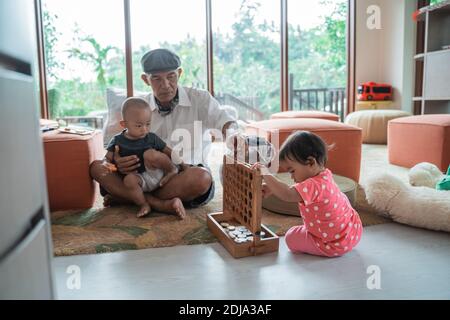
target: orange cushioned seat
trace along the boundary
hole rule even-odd
[[[407,167],[412,167],[418,163],[423,162],[429,162],[434,164],[439,167],[442,171],[446,171],[450,163],[450,114],[435,114],[431,115],[422,115],[399,118],[388,122],[388,152],[389,162],[396,165]]]
[[[92,134],[84,136],[51,131],[43,134],[43,138],[47,181],[50,209],[53,211],[57,210],[78,209],[92,207],[95,197],[97,185],[91,178],[89,174],[89,165],[94,160],[103,158],[105,152],[103,148],[103,139],[101,131],[96,131]]]
[[[278,131],[280,147],[289,135],[298,130],[303,130],[312,132],[318,135],[329,145],[335,144],[333,148],[329,150],[327,166],[333,173],[349,178],[357,182],[359,181],[361,159],[362,137],[362,130],[357,127],[334,121],[318,119],[297,118],[299,119],[274,119],[251,123],[246,128],[246,133],[264,137],[276,145],[277,143],[271,139],[276,136],[276,131]]]
[[[337,115],[332,113],[321,111],[284,111],[286,112],[281,112],[272,114],[270,117],[272,119],[280,119],[301,118],[306,118],[321,119],[335,121],[339,121],[340,117]]]

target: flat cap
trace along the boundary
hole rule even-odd
[[[145,73],[152,74],[161,72],[165,72],[175,70],[180,67],[181,63],[180,58],[176,54],[169,50],[161,48],[162,49],[157,49],[151,50],[145,53],[142,58],[141,61],[142,68]]]

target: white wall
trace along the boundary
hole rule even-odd
[[[416,39],[417,23],[412,20],[412,15],[417,7],[417,1],[413,0],[405,0],[404,11],[404,50],[403,73],[403,87],[402,93],[403,101],[401,109],[413,113],[413,104],[412,99],[414,95],[415,71],[415,61],[413,58],[416,52]]]
[[[355,74],[356,86],[364,82],[372,81],[392,84],[394,91],[394,104],[396,108],[412,112],[412,99],[414,80],[414,59],[416,26],[411,17],[416,5],[416,0],[356,0],[356,61]],[[381,24],[379,29],[370,30],[367,26],[367,20],[372,15],[367,13],[367,8],[372,5],[379,6]]]

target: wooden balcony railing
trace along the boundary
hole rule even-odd
[[[298,89],[294,89],[292,85],[293,83],[293,76],[291,73],[290,78],[289,110],[314,110],[331,112],[340,116],[341,121],[343,121],[346,101],[346,88],[330,88]]]
[[[250,98],[238,98],[230,94],[226,93],[220,93],[215,95],[215,97],[221,105],[229,105],[235,107],[238,113],[239,119],[244,120],[250,120],[259,121],[264,119],[264,114],[260,111],[245,102]]]
[[[289,106],[289,110],[313,110],[330,112],[338,115],[342,121],[344,120],[346,105],[346,88],[321,88],[293,89],[290,84]],[[229,105],[235,107],[238,114],[238,118],[242,120],[259,121],[265,118],[264,114],[254,106],[256,97],[253,98],[237,97],[227,93],[221,93],[214,95],[221,105]],[[291,74],[291,85],[293,83]]]

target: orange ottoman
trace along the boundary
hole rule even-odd
[[[423,162],[429,162],[434,164],[439,167],[442,172],[446,171],[450,163],[450,114],[431,114],[429,115],[423,115],[399,118],[388,122],[388,152],[389,162],[396,165],[407,167],[412,167],[418,163]]]
[[[89,165],[93,160],[100,159],[104,156],[105,152],[103,148],[103,137],[101,131],[96,131],[92,134],[83,136],[74,134],[60,133],[57,131],[51,131],[43,134],[43,139],[46,169],[47,183],[50,208],[52,211],[59,210],[89,208],[94,204],[97,185],[91,178],[89,174]]]
[[[337,115],[332,113],[321,111],[284,111],[286,112],[281,112],[272,114],[269,119],[280,119],[301,118],[308,118],[321,119],[335,121],[339,121],[340,117]]]
[[[264,137],[276,145],[276,141],[271,140],[278,130],[279,138],[279,148],[290,134],[298,130],[303,130],[312,132],[318,135],[329,145],[334,144],[334,148],[329,150],[327,166],[333,173],[346,177],[358,182],[360,173],[362,140],[362,131],[360,128],[334,121],[317,119],[274,119],[251,123],[246,128],[246,133]]]

